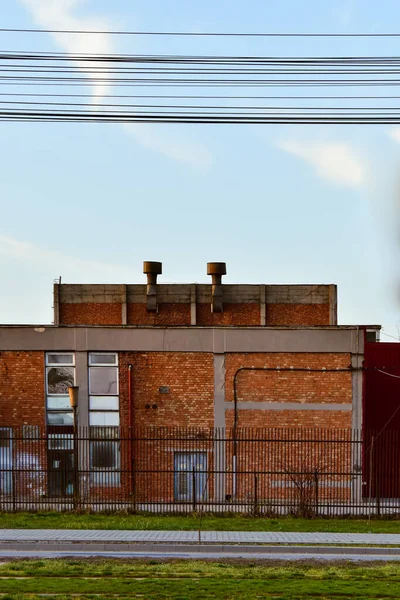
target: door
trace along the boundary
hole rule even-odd
[[[7,495],[12,493],[13,484],[12,471],[13,464],[12,457],[12,430],[9,428],[0,428],[0,495]]]
[[[206,453],[198,452],[189,453],[183,452],[175,452],[174,457],[174,499],[177,501],[192,501],[194,500],[201,501],[206,499],[207,495],[206,484],[207,486],[207,457]]]
[[[73,495],[74,477],[74,445],[73,436],[71,433],[63,431],[58,433],[49,433],[48,440],[47,463],[48,461],[48,495],[54,497],[61,497]]]

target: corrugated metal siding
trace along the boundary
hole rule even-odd
[[[398,444],[400,428],[400,344],[396,343],[366,343],[365,347],[364,374],[364,400],[363,423],[365,445],[363,465],[364,496],[369,496],[370,489],[374,498],[400,497],[400,449]],[[388,374],[399,376],[399,378],[393,377]]]

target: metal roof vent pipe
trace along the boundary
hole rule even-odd
[[[223,312],[223,299],[222,276],[227,274],[226,267],[226,263],[218,262],[207,263],[207,274],[212,276],[212,293],[211,312],[216,313]]]
[[[147,293],[146,291],[147,302],[146,306],[148,312],[158,312],[157,299],[157,276],[162,274],[162,262],[143,261],[143,273],[147,275]]]

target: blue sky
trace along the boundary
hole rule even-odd
[[[387,334],[400,336],[400,287],[399,272],[400,236],[399,199],[400,128],[377,126],[249,126],[143,125],[132,127],[109,125],[1,123],[0,178],[2,217],[0,224],[0,323],[50,323],[53,280],[61,275],[64,282],[119,283],[143,283],[142,260],[163,261],[163,282],[207,282],[206,263],[213,260],[227,261],[226,283],[337,283],[339,287],[339,319],[342,324],[382,323]],[[282,2],[269,0],[188,2],[181,0],[142,2],[119,0],[2,0],[2,27],[66,29],[122,29],[127,30],[317,32],[400,31],[400,5],[394,1],[373,2],[369,0]],[[75,52],[162,53],[293,56],[298,55],[399,55],[397,39],[367,38],[290,39],[176,38],[0,34],[2,50],[51,50]]]

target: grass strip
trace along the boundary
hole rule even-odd
[[[290,517],[274,518],[264,518],[230,514],[222,516],[204,515],[201,520],[198,514],[184,515],[154,515],[144,514],[137,515],[115,514],[86,514],[47,512],[36,512],[34,513],[0,513],[0,528],[7,529],[83,529],[128,530],[196,530],[201,526],[202,531],[252,531],[295,532],[374,533],[400,533],[400,520],[392,519],[363,519],[323,518],[307,519]]]
[[[122,563],[118,561],[56,560],[37,561],[16,561],[0,565],[0,594],[2,598],[31,600],[41,595],[52,596],[59,598],[80,597],[122,598],[133,597],[180,600],[188,598],[222,599],[227,600],[242,598],[249,600],[260,598],[294,599],[317,598],[400,598],[400,565],[393,563],[369,566],[346,565],[302,564],[279,565],[224,563],[188,561],[159,562],[155,561],[127,561]]]

